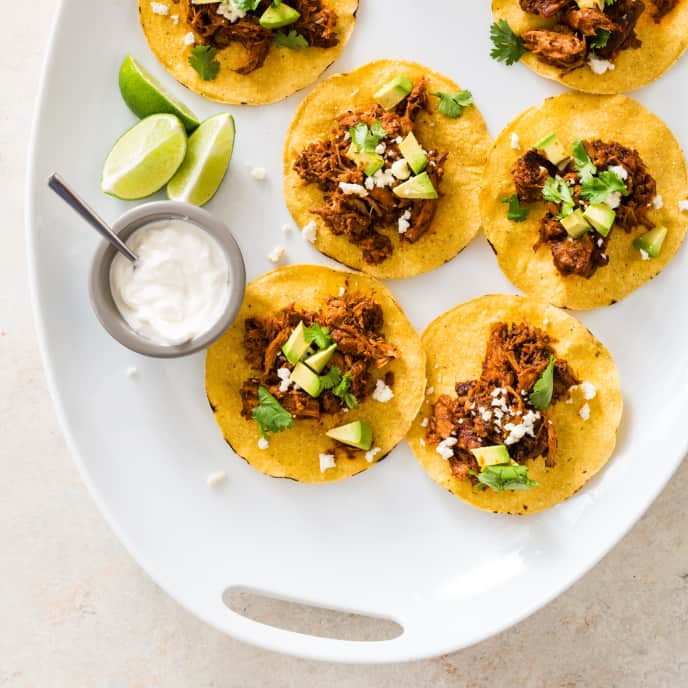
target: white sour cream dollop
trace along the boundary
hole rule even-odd
[[[123,318],[136,333],[159,345],[174,346],[193,340],[206,332],[218,321],[226,307],[230,296],[229,266],[223,250],[212,236],[191,222],[179,219],[168,219],[147,224],[135,231],[126,242],[139,259],[135,266],[118,253],[111,266],[110,281],[112,296]]]

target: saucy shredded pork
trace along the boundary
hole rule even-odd
[[[375,386],[374,371],[383,369],[392,361],[400,357],[400,352],[395,346],[387,342],[383,333],[384,320],[382,308],[371,295],[353,293],[342,297],[330,297],[319,313],[297,309],[293,304],[268,318],[246,318],[244,325],[244,344],[247,361],[253,371],[253,376],[245,381],[240,391],[243,406],[242,416],[251,420],[253,410],[258,404],[258,388],[264,387],[297,419],[319,419],[323,414],[340,412],[348,407],[343,399],[326,390],[316,399],[304,392],[285,385],[277,370],[285,369],[290,372],[293,368],[280,350],[300,321],[306,326],[316,323],[328,330],[338,348],[328,365],[338,367],[342,375],[350,375],[350,391],[359,403],[372,392]]]
[[[438,201],[401,199],[393,193],[393,188],[402,182],[390,173],[392,165],[403,158],[398,143],[414,129],[414,123],[419,113],[428,108],[427,82],[423,80],[415,85],[411,93],[393,110],[385,111],[378,103],[366,108],[349,111],[340,116],[331,137],[309,144],[298,156],[293,168],[307,184],[315,184],[324,193],[324,203],[310,211],[322,218],[333,234],[346,236],[349,241],[361,249],[365,262],[378,265],[392,255],[393,244],[389,236],[380,230],[391,227],[401,240],[414,243],[430,228]],[[372,126],[377,120],[387,133],[382,142],[383,147],[384,167],[375,177],[367,177],[360,165],[346,155],[351,145],[350,129],[360,123]],[[449,154],[435,150],[430,150],[426,152],[429,161],[426,171],[436,190],[444,176],[444,164]],[[360,195],[343,193],[340,183],[357,185],[364,191]]]
[[[480,468],[470,449],[498,445],[506,445],[513,460],[521,464],[530,459],[545,456],[547,466],[554,466],[557,441],[555,429],[543,411],[537,409],[528,399],[534,385],[549,363],[551,355],[555,357],[552,404],[564,397],[572,386],[580,383],[565,360],[557,358],[552,346],[554,340],[542,330],[527,323],[513,324],[498,322],[491,326],[480,379],[456,383],[455,387],[456,397],[443,394],[435,402],[426,433],[427,442],[435,446],[449,438],[457,438],[449,460],[452,472],[458,479],[476,481],[469,471],[479,472]]]
[[[640,225],[650,230],[655,224],[648,218],[648,212],[656,195],[656,183],[637,151],[626,147],[616,142],[607,142],[597,139],[582,142],[592,162],[599,171],[614,167],[622,167],[628,175],[624,180],[628,193],[620,197],[614,224],[629,232]],[[593,228],[578,239],[571,238],[557,217],[562,209],[557,203],[546,202],[546,215],[541,220],[539,238],[534,250],[547,243],[550,247],[554,263],[559,272],[564,275],[574,274],[587,278],[591,277],[598,268],[608,264],[609,259],[605,251],[612,231],[605,237]],[[535,202],[543,199],[542,192],[547,178],[559,175],[569,184],[574,201],[584,207],[587,203],[581,196],[581,181],[572,160],[562,169],[558,169],[536,149],[531,149],[518,159],[511,170],[519,202]]]
[[[232,23],[225,17],[218,13],[219,2],[199,5],[189,2],[187,19],[190,26],[203,43],[214,47],[220,50],[235,42],[242,45],[247,55],[245,63],[234,71],[243,74],[248,74],[263,66],[275,37],[274,31],[261,26],[259,22],[260,15],[271,5],[271,0],[262,0],[256,10],[249,11],[246,16]],[[335,12],[322,4],[322,0],[290,0],[289,5],[298,11],[301,15],[298,21],[284,28],[288,31],[294,30],[306,39],[311,47],[329,48],[337,45],[338,39],[335,31],[337,16]]]

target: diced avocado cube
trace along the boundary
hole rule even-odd
[[[659,256],[664,241],[669,230],[663,226],[658,226],[634,239],[633,245],[636,249],[644,251],[649,256],[655,258]]]
[[[308,349],[310,345],[305,336],[305,328],[303,322],[300,322],[291,334],[288,340],[282,347],[283,354],[292,365],[298,363]]]
[[[322,390],[322,385],[319,376],[303,363],[297,363],[290,376],[290,380],[295,383],[312,397],[318,397]]]
[[[316,353],[305,359],[304,363],[312,370],[317,373],[321,373],[327,364],[328,364],[336,350],[337,346],[335,343],[325,349]]]
[[[604,12],[605,6],[605,0],[576,0],[577,4],[580,9],[597,9]]]
[[[430,178],[426,172],[413,177],[401,184],[393,188],[394,194],[401,198],[408,199],[437,199],[439,195],[434,187]]]
[[[578,208],[565,218],[561,219],[561,223],[572,238],[579,238],[591,229],[591,227],[580,208]]]
[[[374,95],[374,99],[386,110],[391,110],[397,106],[402,100],[410,94],[413,88],[413,82],[405,76],[398,76],[380,89]]]
[[[410,132],[399,145],[400,151],[414,174],[418,174],[426,168],[428,163],[427,155],[417,140],[413,132]]]
[[[351,144],[346,155],[352,160],[362,167],[364,172],[368,176],[372,176],[384,166],[384,158],[380,155],[376,153],[366,152],[360,152],[356,151],[354,144]]]
[[[590,204],[583,214],[585,218],[601,235],[606,237],[609,233],[614,223],[616,215],[615,211],[604,203]]]
[[[344,444],[366,451],[371,450],[373,439],[373,434],[371,425],[366,421],[359,420],[348,424],[331,429],[325,434],[329,437]]]
[[[271,5],[261,16],[259,22],[261,26],[267,29],[278,29],[294,23],[300,18],[301,14],[295,9],[282,2],[277,6]]]
[[[511,463],[511,458],[506,445],[495,445],[471,449],[471,453],[475,456],[476,460],[481,468],[493,465],[501,465]]]
[[[534,146],[535,148],[544,152],[546,158],[555,165],[559,165],[569,157],[564,147],[554,132],[544,138]]]

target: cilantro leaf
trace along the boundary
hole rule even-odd
[[[387,132],[383,126],[381,121],[376,119],[373,123],[370,129],[372,136],[376,137],[380,140],[387,136]]]
[[[332,393],[336,396],[342,398],[346,404],[348,408],[353,409],[358,406],[358,402],[355,396],[350,392],[352,375],[348,373],[343,376],[338,384],[332,389]]]
[[[534,385],[529,397],[530,402],[537,408],[541,410],[545,409],[550,405],[553,393],[554,379],[554,372],[555,360],[554,356],[550,356],[549,362],[542,372]]]
[[[617,192],[627,195],[628,191],[627,187],[623,180],[614,172],[609,169],[600,173],[597,177],[593,177],[583,182],[581,186],[581,196],[590,202],[591,204],[604,202],[610,193]]]
[[[250,11],[256,10],[260,4],[261,0],[232,0],[231,4],[237,9],[245,12]]]
[[[258,393],[259,401],[259,405],[253,409],[252,415],[253,419],[257,422],[262,436],[267,439],[269,432],[280,432],[294,426],[294,420],[291,414],[284,409],[276,398],[263,387],[259,387]]]
[[[517,195],[515,194],[510,197],[502,198],[501,203],[508,203],[507,219],[516,222],[522,222],[527,219],[529,212],[529,208],[521,206]]]
[[[479,474],[471,473],[477,477],[479,484],[489,488],[496,492],[502,492],[508,490],[512,490],[523,491],[540,485],[535,481],[531,480],[528,476],[528,471],[527,466],[523,465],[502,464],[488,466]]]
[[[542,193],[544,199],[553,202],[562,206],[560,214],[556,218],[561,219],[571,214],[576,206],[569,186],[561,177],[557,176],[556,178],[548,177],[545,183]]]
[[[463,90],[455,93],[451,93],[439,92],[431,94],[440,99],[439,109],[440,113],[452,119],[456,119],[462,116],[464,109],[473,105],[473,97],[471,92],[467,90]]]
[[[504,62],[509,66],[519,61],[526,51],[523,44],[523,40],[519,35],[515,34],[505,19],[501,19],[490,26],[490,37],[494,46],[489,54],[495,60]]]
[[[340,383],[342,378],[340,369],[336,366],[332,366],[325,374],[320,376],[321,390],[329,390],[335,388]]]
[[[304,335],[307,342],[315,344],[320,351],[327,348],[334,342],[330,335],[328,327],[321,327],[318,323],[314,323],[304,329]]]
[[[589,44],[590,48],[597,48],[601,49],[606,47],[607,43],[611,34],[611,31],[603,29],[599,29],[594,37],[591,39]]]
[[[292,29],[287,33],[278,30],[275,35],[275,42],[276,44],[290,49],[296,51],[309,47],[309,42],[303,35]]]
[[[348,129],[356,152],[373,153],[380,142],[388,134],[379,120],[375,120],[370,128],[365,122],[360,122]]]
[[[191,53],[188,58],[188,62],[199,75],[201,79],[208,81],[214,80],[218,74],[220,66],[220,62],[214,58],[218,52],[215,47],[204,45],[196,45],[191,49]]]
[[[583,183],[590,180],[597,173],[597,168],[592,162],[582,141],[578,140],[574,142],[572,149],[574,161],[576,169]]]

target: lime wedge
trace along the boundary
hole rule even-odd
[[[127,55],[122,63],[119,74],[119,86],[122,97],[131,110],[140,118],[144,118],[150,115],[166,113],[176,115],[182,122],[189,134],[198,127],[199,123],[197,116],[183,103],[166,91],[162,84],[130,55]]]
[[[224,112],[206,119],[190,137],[187,155],[183,163],[167,186],[167,194],[171,200],[182,201],[201,206],[208,202],[214,195],[222,182],[231,160],[235,137],[235,124],[232,116]]]
[[[120,137],[111,150],[104,163],[101,181],[101,189],[106,193],[124,200],[134,200],[146,197],[156,192],[166,184],[181,165],[187,150],[187,137],[182,123],[176,116],[168,114],[158,114],[143,119]]]

